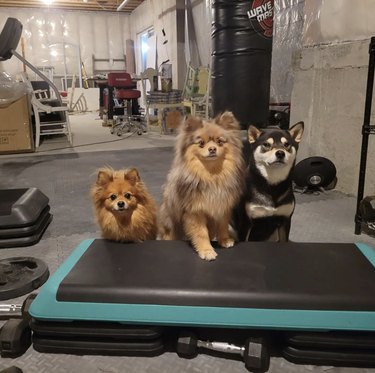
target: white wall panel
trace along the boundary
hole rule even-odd
[[[54,66],[56,75],[75,74],[79,73],[78,45],[88,75],[92,75],[92,55],[105,59],[122,58],[125,54],[125,42],[130,36],[130,16],[125,14],[106,12],[87,12],[71,11],[12,8],[0,8],[0,28],[4,25],[8,17],[13,17],[19,19],[23,25],[23,36],[25,44],[25,58],[35,66]],[[22,71],[22,64],[15,57],[0,64],[0,69],[12,74]],[[113,68],[113,64],[107,63],[101,67],[106,70]],[[21,54],[21,42],[16,50]]]
[[[87,12],[85,13],[78,13],[78,19],[77,21],[79,25],[79,36],[81,55],[81,59],[88,73],[93,71],[92,58],[92,54],[94,54],[95,39],[94,34],[95,24],[92,20],[92,15]]]
[[[314,45],[346,41],[360,40],[369,38],[375,34],[375,24],[374,20],[375,8],[375,0],[362,0],[358,1],[348,0],[315,0],[305,2],[305,19],[303,36],[304,40],[304,45]]]

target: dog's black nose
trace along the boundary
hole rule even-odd
[[[124,208],[125,204],[125,202],[123,201],[119,201],[117,204],[119,208]]]
[[[284,151],[280,150],[279,150],[274,154],[276,154],[276,158],[281,160],[282,159],[286,156],[285,155]]]
[[[216,152],[216,147],[212,146],[211,148],[210,146],[208,150],[210,154],[215,154]]]

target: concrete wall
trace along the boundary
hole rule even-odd
[[[348,194],[356,195],[358,186],[359,164],[362,138],[361,133],[363,118],[369,56],[368,52],[369,38],[375,34],[375,23],[369,21],[375,11],[375,3],[371,1],[354,2],[349,0],[322,1],[306,2],[306,13],[303,38],[305,45],[296,56],[294,69],[295,75],[292,97],[291,124],[302,119],[307,127],[300,147],[299,160],[311,156],[323,156],[331,160],[337,168],[338,183],[336,189]],[[375,135],[370,135],[365,195],[375,195],[375,169],[373,161],[375,157]],[[375,102],[373,103],[372,125],[375,118]]]

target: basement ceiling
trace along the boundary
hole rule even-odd
[[[98,11],[116,11],[119,6],[123,3],[123,0],[0,0],[0,7],[11,7],[34,8],[62,9],[69,10]],[[130,13],[141,4],[145,0],[127,0],[121,9],[120,12]]]

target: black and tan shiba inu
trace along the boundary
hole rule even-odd
[[[294,210],[295,202],[292,186],[292,171],[295,164],[298,147],[302,137],[304,126],[303,122],[299,122],[286,131],[272,126],[265,129],[259,129],[253,126],[248,127],[248,140],[245,151],[245,156],[248,166],[246,180],[246,191],[242,198],[235,215],[235,224],[239,241],[269,241],[284,242],[288,241],[292,215]]]

